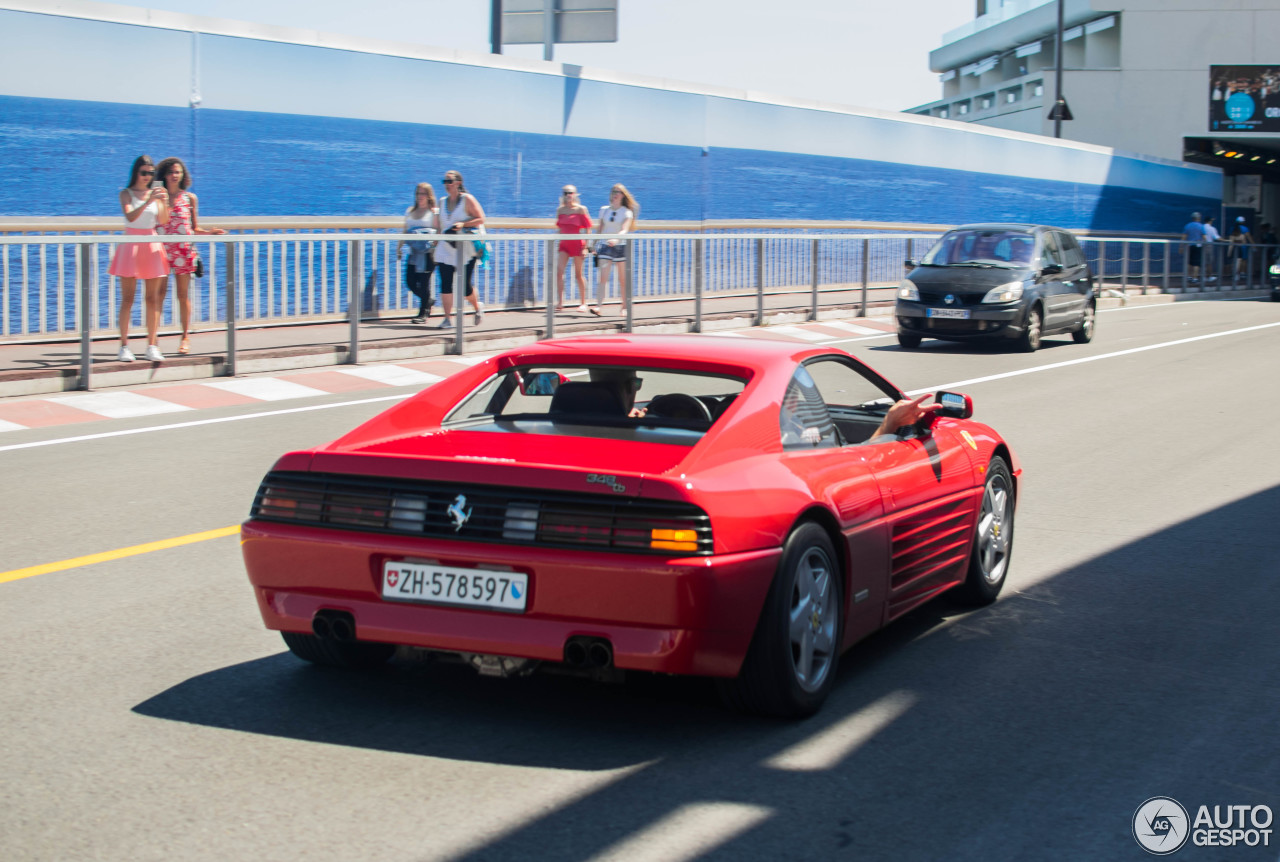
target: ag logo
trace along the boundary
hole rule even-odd
[[[1180,803],[1170,797],[1154,797],[1142,803],[1133,815],[1132,830],[1134,837],[1143,849],[1154,855],[1169,855],[1180,849],[1186,842],[1189,835],[1189,819],[1186,811]]]

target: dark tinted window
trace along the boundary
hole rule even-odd
[[[1064,232],[1060,232],[1056,234],[1065,264],[1069,266],[1082,266],[1085,262],[1083,252],[1073,235]]]

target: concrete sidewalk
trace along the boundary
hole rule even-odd
[[[692,300],[637,302],[632,331],[652,333],[678,333],[856,318],[863,309],[846,295],[820,307],[813,318],[810,294],[767,295],[762,313],[758,314],[754,296],[705,298],[700,318]],[[160,345],[166,360],[156,364],[140,358],[146,342],[135,327],[130,344],[139,359],[131,363],[116,362],[119,340],[113,335],[93,340],[89,388],[94,389],[228,377],[228,337],[225,328],[193,331],[190,355],[177,355],[178,339],[171,326],[161,330]],[[236,330],[236,375],[350,364],[350,322],[280,324]],[[39,395],[84,389],[80,382],[81,345],[78,339],[0,343],[0,398]],[[408,317],[365,320],[359,324],[358,363],[386,362],[457,355],[454,329],[436,329],[441,319],[438,307],[426,325],[413,324]],[[489,309],[478,326],[469,312],[465,318],[463,354],[504,349],[545,339],[549,335],[545,309]],[[1266,297],[1269,290],[1216,290],[1161,294],[1134,290],[1122,298],[1108,291],[1100,298],[1100,307],[1177,301]],[[612,304],[599,317],[570,310],[554,315],[555,336],[625,332],[626,322],[619,305]],[[866,317],[892,317],[892,302],[877,296],[866,310]]]

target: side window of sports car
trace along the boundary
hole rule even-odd
[[[781,438],[784,449],[806,449],[835,447],[839,443],[832,420],[813,380],[804,366],[797,369],[785,392],[779,415]]]
[[[804,366],[819,392],[831,420],[838,429],[844,442],[857,444],[866,441],[875,432],[888,409],[895,401],[895,393],[848,361],[837,358],[812,360]]]

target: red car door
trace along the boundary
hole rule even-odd
[[[962,437],[941,420],[932,429],[917,436],[873,441],[862,447],[868,467],[878,481],[890,534],[891,557],[886,621],[908,611],[964,577],[973,538],[978,499],[972,463]]]

